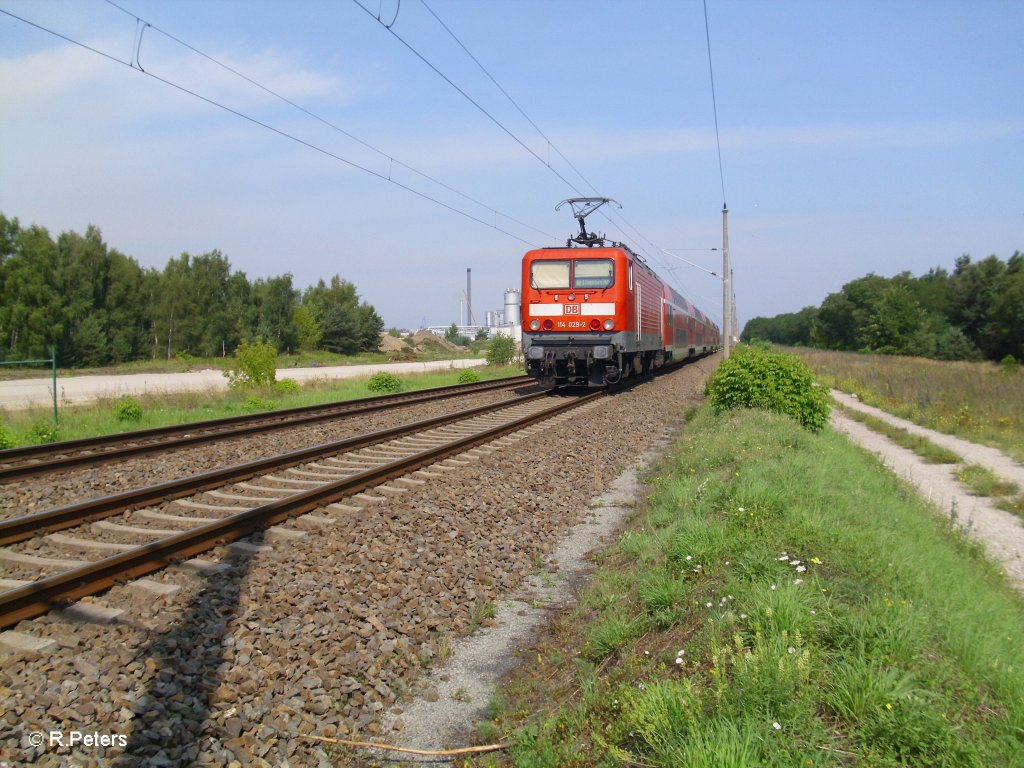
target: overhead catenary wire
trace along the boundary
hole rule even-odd
[[[138,52],[141,45],[141,33],[148,27],[171,40],[248,83],[377,154],[387,160],[456,195],[514,223],[546,237],[554,237],[548,233],[502,212],[487,204],[408,164],[301,105],[165,30],[146,21],[112,0],[104,0],[110,5],[135,20],[140,30],[137,37],[134,62],[138,63]]]
[[[465,218],[497,231],[530,247],[538,247],[535,243],[492,223],[381,173],[315,144],[193,90],[137,66],[138,50],[134,47],[132,60],[125,60],[0,7],[0,13],[43,32],[140,73],[174,89],[283,137],[332,159],[394,185],[408,192]],[[484,205],[495,214],[513,221],[516,219]]]
[[[726,208],[726,196],[724,178],[724,171],[722,159],[721,146],[717,108],[717,102],[713,70],[709,26],[707,7],[707,0],[703,0],[703,4],[708,60],[713,110],[715,131],[717,154],[721,186],[723,204],[723,208]]]
[[[568,158],[550,139],[538,125],[452,30],[430,6],[425,0],[420,0],[423,6],[445,31],[542,138],[550,149],[554,150],[589,188],[594,194],[601,195],[596,187]],[[578,195],[582,194],[579,189],[558,172],[509,129],[441,71],[407,41],[366,8],[359,0],[352,0],[374,18],[419,59],[486,116],[572,189]],[[660,256],[662,249],[642,233],[620,211],[613,209],[610,216],[603,208],[597,212],[610,223],[621,231],[624,239],[630,240],[643,254],[653,261],[658,261],[669,273],[669,278],[681,294],[686,295],[686,291],[671,272],[668,263]],[[639,239],[634,239],[613,221],[612,216],[619,218]],[[653,254],[642,245],[641,240],[654,249]]]

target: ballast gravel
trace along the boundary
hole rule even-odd
[[[587,503],[700,401],[706,379],[719,360],[713,356],[657,380],[502,439],[419,474],[283,526],[291,535],[267,533],[260,539],[202,555],[221,570],[174,567],[149,578],[180,588],[164,598],[121,585],[90,602],[125,611],[107,624],[71,619],[57,612],[16,626],[16,632],[55,644],[48,652],[0,651],[0,761],[46,766],[87,765],[327,766],[341,759],[333,748],[306,735],[385,741],[382,718],[422,685],[426,671],[448,652],[456,639],[492,622],[492,607],[543,567],[563,535],[587,516]],[[91,745],[71,744],[72,733],[96,735]],[[63,735],[63,746],[50,740],[51,734]]]
[[[515,398],[530,386],[520,388],[487,392],[431,403],[415,404],[364,415],[354,415],[304,426],[284,428],[269,433],[199,445],[159,454],[158,458],[147,455],[0,485],[0,519],[38,512],[87,499],[107,495],[325,443],[341,440],[373,431],[386,429],[408,423]]]

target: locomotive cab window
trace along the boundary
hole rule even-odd
[[[600,289],[612,287],[614,270],[612,259],[576,259],[574,263],[574,272],[573,287],[577,289]]]
[[[530,274],[530,285],[535,289],[565,289],[570,287],[569,275],[570,267],[569,261],[536,261],[531,265]]]

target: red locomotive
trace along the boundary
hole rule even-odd
[[[566,246],[531,250],[524,255],[522,271],[522,343],[527,373],[545,385],[572,384],[595,386],[614,384],[626,377],[643,375],[672,361],[709,354],[720,347],[720,330],[707,316],[660,279],[641,257],[621,243],[607,243],[603,237],[585,232],[584,218],[610,199],[606,198],[574,198],[559,204],[570,203],[580,226],[580,234],[568,240]]]

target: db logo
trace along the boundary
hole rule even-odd
[[[564,307],[564,314],[569,315],[581,315],[581,305],[577,304],[565,304]]]

